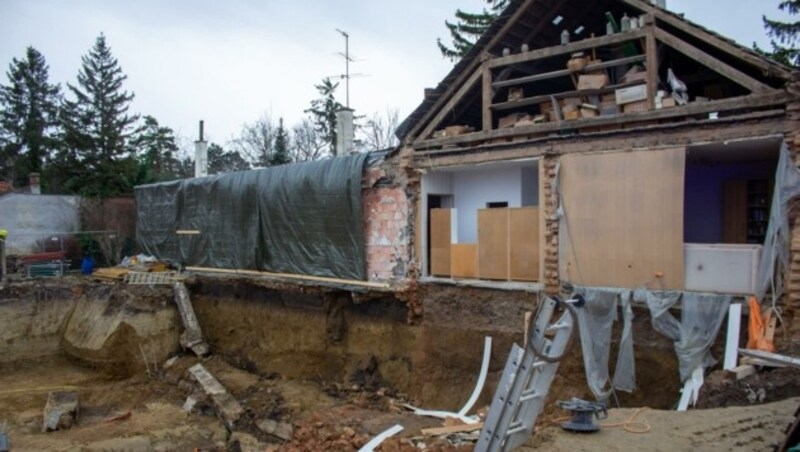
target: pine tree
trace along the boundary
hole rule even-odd
[[[770,20],[766,16],[762,16],[764,26],[771,40],[772,52],[767,52],[755,46],[756,50],[786,65],[791,66],[800,67],[800,30],[800,21],[788,22],[784,22],[776,20]],[[796,15],[800,10],[800,0],[784,0],[779,5],[779,9],[791,15]]]
[[[122,89],[123,82],[127,79],[106,42],[104,35],[100,34],[89,54],[82,57],[82,67],[77,76],[78,86],[66,84],[74,99],[65,101],[61,117],[61,123],[64,130],[64,144],[67,157],[73,157],[83,168],[78,179],[71,178],[65,182],[67,190],[90,196],[108,197],[131,192],[131,180],[135,179],[136,163],[130,145],[133,124],[138,120],[137,116],[128,114],[129,106],[135,95]]]
[[[226,151],[219,145],[215,143],[210,143],[208,149],[208,175],[246,170],[250,169],[250,165],[238,152],[232,151]]]
[[[140,175],[138,183],[148,183],[175,179],[179,172],[179,163],[176,157],[178,149],[173,130],[168,127],[161,126],[155,118],[149,115],[144,117],[142,126],[138,129],[132,143],[137,152],[140,169]]]
[[[274,149],[269,162],[271,166],[283,165],[284,164],[291,163],[291,157],[289,153],[289,137],[284,125],[283,118],[280,118],[278,126],[275,134],[274,145]]]
[[[311,107],[304,112],[310,113],[315,129],[327,144],[332,155],[336,155],[336,145],[337,137],[336,128],[337,124],[336,117],[336,112],[343,107],[335,98],[335,91],[339,83],[334,84],[329,78],[324,78],[321,84],[315,86],[319,93],[320,98],[316,99],[311,102]]]
[[[58,106],[60,102],[60,86],[49,84],[49,68],[43,55],[33,47],[28,47],[24,60],[12,59],[7,75],[9,80],[9,86],[0,86],[0,178],[4,178],[18,185],[23,184],[28,173],[33,172],[41,172],[44,160],[56,145],[55,127],[57,126]]]
[[[455,14],[455,22],[445,21],[445,24],[449,32],[452,42],[452,47],[449,47],[443,43],[441,38],[437,38],[437,44],[443,57],[456,61],[465,56],[472,47],[483,34],[488,30],[491,25],[500,15],[508,5],[509,0],[487,0],[487,3],[491,4],[488,9],[484,8],[481,13],[471,13],[458,9]]]

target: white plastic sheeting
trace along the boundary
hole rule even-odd
[[[788,204],[792,199],[800,195],[800,171],[795,165],[785,144],[780,151],[778,166],[776,171],[775,184],[769,223],[767,231],[758,275],[756,296],[762,301],[770,288],[773,295],[773,308],[776,300],[783,294],[783,284],[781,276],[789,267],[791,231],[789,227]]]
[[[642,289],[635,292],[636,301],[645,301],[650,310],[653,327],[662,334],[673,340],[678,358],[681,382],[685,382],[697,368],[708,368],[716,363],[710,351],[725,317],[732,298],[732,295],[670,292],[655,292]],[[681,318],[680,322],[668,311],[681,300]]]
[[[631,306],[631,291],[622,289],[575,287],[575,293],[583,296],[586,300],[586,305],[577,310],[581,342],[588,386],[596,398],[601,401],[607,400],[615,388],[629,393],[635,391],[635,366],[632,329],[633,312]],[[621,309],[623,325],[615,373],[612,380],[609,375],[609,361],[613,323],[618,320]]]

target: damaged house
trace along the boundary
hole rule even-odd
[[[299,309],[296,323],[316,316],[340,360],[323,359],[294,338],[281,350],[236,350],[254,361],[289,352],[309,358],[304,369],[291,368],[278,358],[269,368],[286,374],[323,373],[337,379],[348,375],[365,355],[376,357],[376,368],[386,381],[432,405],[453,405],[464,399],[469,388],[456,385],[477,370],[483,334],[497,337],[488,387],[496,385],[509,345],[521,336],[524,314],[546,296],[584,295],[589,307],[580,318],[584,362],[576,352],[553,388],[562,396],[588,386],[595,398],[607,398],[611,389],[639,390],[623,401],[668,407],[677,402],[679,386],[714,363],[708,350],[722,340],[728,307],[756,295],[765,306],[780,307],[789,336],[798,334],[800,263],[794,258],[800,238],[790,201],[800,189],[795,161],[800,144],[797,73],[669,11],[642,0],[595,0],[581,4],[552,0],[513,0],[499,19],[396,131],[403,144],[391,152],[339,157],[332,160],[137,187],[139,238],[146,252],[177,261],[205,277],[249,278],[273,294],[255,293],[230,283],[238,298],[253,298],[247,309],[274,309],[255,305],[259,297],[279,302],[281,309]],[[674,352],[675,330],[693,327],[698,334]],[[221,300],[222,291],[201,282],[195,289],[202,298]],[[612,342],[621,351],[613,378],[607,363]],[[617,312],[624,325],[623,341],[610,337]],[[232,326],[222,343],[242,333]],[[267,313],[265,317],[264,329],[277,326]],[[309,286],[321,291],[309,302]],[[680,322],[669,310],[683,308]]]

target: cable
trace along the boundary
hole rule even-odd
[[[606,429],[611,428],[621,428],[628,433],[639,434],[644,434],[651,431],[651,426],[649,423],[641,421],[635,421],[636,418],[644,411],[649,409],[649,407],[641,407],[631,416],[623,422],[619,423],[607,424],[609,423],[600,424],[602,428]]]

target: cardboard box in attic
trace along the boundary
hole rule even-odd
[[[642,101],[647,99],[647,85],[640,85],[631,87],[617,89],[615,93],[617,105],[624,105],[630,103]]]
[[[584,74],[579,76],[577,89],[582,90],[601,89],[608,85],[609,81],[607,74],[597,74],[593,75],[589,74]]]
[[[498,128],[501,129],[514,127],[518,122],[525,120],[534,120],[528,114],[522,113],[512,113],[512,114],[499,118]]]

